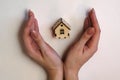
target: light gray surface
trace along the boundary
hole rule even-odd
[[[82,31],[83,22],[85,17],[86,12],[89,8],[93,7],[96,9],[96,13],[101,27],[101,32],[102,30],[101,36],[100,43],[98,51],[81,69],[79,74],[80,80],[120,80],[120,64],[119,60],[120,56],[120,46],[119,48],[120,42],[120,12],[119,6],[120,1],[118,0],[49,0],[51,1],[45,0],[36,0],[32,1],[28,0],[0,0],[0,80],[46,80],[46,74],[42,68],[27,57],[21,49],[20,43],[18,39],[18,33],[22,23],[23,23],[25,15],[25,11],[28,9],[34,10],[37,20],[38,18],[40,31],[43,37],[59,54],[62,57],[63,53],[71,42],[77,37],[79,37],[76,35]],[[71,35],[71,39],[63,40],[58,40],[53,38],[51,34],[51,28],[55,21],[62,16],[72,27]]]

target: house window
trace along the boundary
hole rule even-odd
[[[64,34],[64,29],[60,29],[60,34]]]

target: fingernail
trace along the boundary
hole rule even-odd
[[[94,28],[89,28],[87,32],[87,34],[92,35],[93,35],[95,31],[94,32]]]

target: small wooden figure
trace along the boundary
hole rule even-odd
[[[70,33],[69,33],[71,29],[70,28],[69,24],[64,20],[61,18],[55,23],[54,27],[53,25],[54,36],[58,39],[65,39],[70,37]]]

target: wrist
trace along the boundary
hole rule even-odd
[[[56,70],[52,70],[48,72],[48,80],[63,80],[63,69],[58,69]]]
[[[72,70],[67,68],[64,66],[64,79],[67,80],[78,80],[78,72]]]

